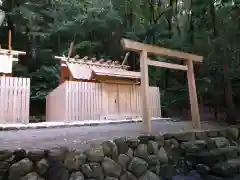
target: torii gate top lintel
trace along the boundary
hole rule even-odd
[[[201,63],[203,62],[203,58],[204,57],[189,53],[181,52],[175,50],[159,47],[134,41],[127,39],[122,39],[121,42],[121,44],[124,50],[138,52],[145,51],[149,54],[159,55],[159,56],[172,58],[176,58],[180,60],[191,60],[197,63]]]

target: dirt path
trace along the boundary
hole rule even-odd
[[[78,127],[62,128],[58,128],[50,129],[52,128],[40,129],[34,129],[14,131],[0,131],[0,143],[1,141],[0,149],[14,149],[18,148],[33,149],[47,149],[62,146],[67,146],[74,148],[79,148],[88,147],[85,145],[96,141],[100,141],[108,139],[112,139],[116,137],[127,136],[136,136],[140,135],[142,131],[142,127],[140,123],[127,123],[123,124],[116,124],[93,126]],[[153,133],[166,132],[174,132],[182,130],[191,128],[191,122],[180,122],[172,123],[174,122],[157,121],[153,121]],[[223,128],[224,126],[219,124],[213,123],[209,123],[205,122],[201,124],[203,129],[210,129]]]

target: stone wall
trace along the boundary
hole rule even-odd
[[[240,179],[237,175],[240,169],[240,161],[237,161],[240,154],[240,148],[238,145],[239,129],[235,127],[222,131],[194,132],[187,132],[150,136],[140,136],[136,138],[130,138],[124,137],[104,142],[100,144],[94,144],[87,150],[83,152],[79,150],[72,150],[64,147],[48,150],[37,150],[28,152],[22,149],[14,151],[5,150],[0,152],[0,180],[94,180],[163,180],[167,179],[182,180],[186,178],[193,180],[199,180],[204,179],[209,180],[236,179]]]

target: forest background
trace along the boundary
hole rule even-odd
[[[240,107],[240,5],[240,0],[5,0],[2,5],[9,11],[8,15],[13,23],[13,34],[12,49],[29,52],[33,55],[25,57],[24,63],[14,65],[14,76],[31,77],[31,115],[45,115],[45,96],[59,84],[59,62],[53,58],[53,55],[67,54],[70,43],[75,41],[74,54],[78,54],[82,57],[86,56],[118,60],[123,60],[125,53],[121,48],[120,41],[122,37],[128,38],[145,43],[152,44],[181,51],[194,53],[204,56],[204,64],[195,66],[198,99],[202,119],[225,120],[232,124],[236,122],[240,114],[237,113]],[[161,89],[161,102],[163,110],[163,115],[185,119],[189,118],[189,102],[186,73],[162,68],[149,67],[150,84],[157,86]],[[7,29],[7,21],[0,28],[0,43],[3,48],[8,48]],[[127,62],[133,71],[139,71],[139,57],[131,52]],[[172,62],[172,60],[157,57],[153,57],[158,61]]]

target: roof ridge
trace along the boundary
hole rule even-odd
[[[55,56],[56,59],[61,59],[63,61],[71,63],[81,64],[85,64],[91,66],[95,66],[109,68],[113,68],[126,70],[128,70],[126,69],[130,67],[126,65],[122,65],[116,60],[114,61],[110,59],[106,60],[102,58],[98,60],[94,57],[90,59],[88,56],[86,56],[82,58],[81,59],[79,55],[77,55],[73,58],[71,58]]]

